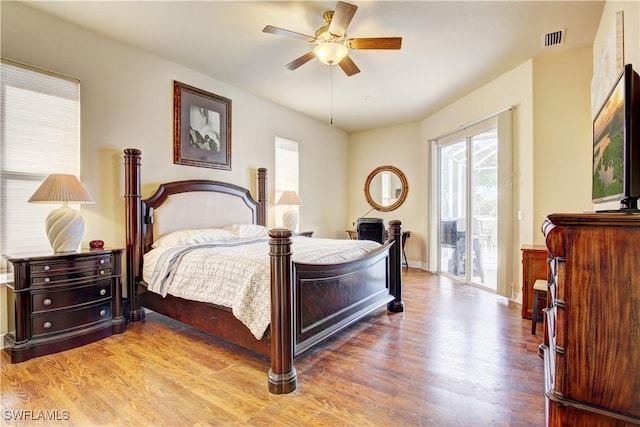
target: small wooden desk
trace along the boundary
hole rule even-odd
[[[547,250],[546,246],[540,245],[524,245],[521,247],[522,257],[523,273],[522,282],[522,304],[521,315],[522,319],[532,319],[534,301],[534,293],[533,286],[536,280],[541,279],[548,280],[548,273]]]
[[[407,258],[405,253],[405,249],[406,239],[410,237],[410,231],[402,231],[402,252],[404,260],[404,264],[408,269],[408,263]],[[345,230],[348,234],[350,239],[353,240],[358,240],[358,235],[357,230]],[[386,231],[386,238],[388,238],[388,231]]]

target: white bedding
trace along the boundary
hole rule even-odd
[[[240,238],[194,245],[160,246],[144,255],[143,279],[148,285],[148,289],[164,296],[168,294],[186,299],[207,302],[230,308],[235,317],[245,324],[257,339],[261,339],[270,322],[269,239],[264,237],[250,239]],[[359,258],[381,245],[373,241],[323,239],[294,236],[292,246],[292,259],[297,262],[312,263],[335,263]]]

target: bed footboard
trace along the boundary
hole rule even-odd
[[[290,393],[297,388],[297,376],[293,361],[294,357],[335,334],[385,305],[390,312],[402,312],[404,308],[401,292],[401,221],[390,221],[390,233],[392,239],[362,259],[336,264],[307,264],[291,262],[291,230],[279,228],[270,230],[271,296],[272,305],[271,320],[271,365],[268,378],[269,392],[276,394]]]

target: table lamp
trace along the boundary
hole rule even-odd
[[[50,174],[27,202],[34,203],[62,203],[63,207],[53,210],[46,218],[46,232],[52,248],[56,253],[65,252],[72,252],[77,250],[84,232],[84,222],[80,212],[69,207],[68,203],[94,203],[90,194],[82,185],[76,176],[68,174]]]
[[[298,213],[290,206],[301,206],[302,203],[299,197],[295,191],[284,191],[276,205],[285,205],[289,206],[287,210],[284,211],[282,219],[283,225],[284,227],[289,229],[295,231],[298,221]]]

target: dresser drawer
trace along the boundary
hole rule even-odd
[[[63,284],[67,284],[88,282],[98,280],[102,277],[110,277],[112,273],[110,265],[106,267],[96,266],[91,266],[91,268],[65,271],[58,271],[51,273],[31,277],[31,285],[35,287],[42,286],[53,286]]]
[[[111,311],[111,301],[105,301],[105,302],[71,310],[45,313],[41,315],[34,314],[31,319],[32,333],[34,338],[39,335],[49,334],[86,326],[92,323],[103,321],[111,321],[112,316]]]
[[[94,284],[82,286],[76,286],[56,291],[34,291],[32,294],[32,313],[44,312],[92,302],[107,298],[111,298],[111,283],[108,279]]]
[[[53,260],[45,261],[39,261],[31,263],[31,276],[43,276],[64,274],[76,271],[94,271],[103,268],[111,268],[111,257],[108,253],[102,256],[82,257],[70,259]]]

